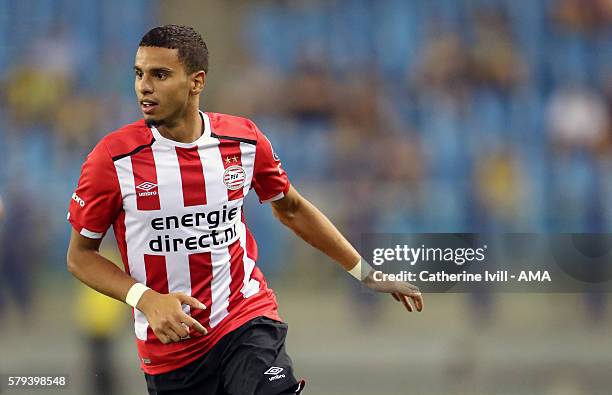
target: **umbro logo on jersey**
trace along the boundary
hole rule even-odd
[[[153,191],[153,189],[157,188],[157,184],[156,184],[149,182],[144,182],[135,187],[137,188],[135,189],[139,189],[145,192],[138,192],[138,196],[142,197],[147,196],[152,196],[157,195],[157,191]]]
[[[242,166],[238,165],[234,165],[229,167],[224,171],[223,176],[223,181],[227,188],[231,190],[236,190],[240,189],[244,186],[246,178],[246,172]]]
[[[157,186],[156,184],[148,182],[144,182],[140,184],[135,188],[137,188],[145,191],[149,191]]]
[[[79,204],[80,207],[84,207],[85,205],[85,201],[79,197],[76,193],[75,191],[72,196],[72,199]]]

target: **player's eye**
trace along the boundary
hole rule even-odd
[[[141,71],[137,70],[135,72],[135,76],[139,79],[141,79],[143,75],[143,73]]]
[[[163,80],[167,78],[167,74],[164,72],[157,72],[156,75],[157,78],[161,80]]]

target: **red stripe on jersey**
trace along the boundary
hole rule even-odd
[[[204,174],[202,165],[198,151],[198,146],[191,148],[187,148],[175,147],[179,163],[182,183],[184,206],[206,205],[206,195]]]
[[[144,254],[144,258],[146,277],[146,285],[157,292],[164,294],[169,294],[166,265],[166,261],[165,256]],[[160,342],[150,326],[147,329],[147,341]]]
[[[210,329],[209,322],[210,313],[212,298],[211,288],[212,276],[212,261],[210,252],[205,252],[189,255],[189,266],[191,282],[191,295],[206,305],[206,309],[192,309],[191,312],[192,317]]]
[[[160,210],[160,202],[158,194],[157,176],[154,157],[151,147],[146,147],[138,153],[131,156],[132,169],[134,177],[137,206],[138,210]]]
[[[146,277],[146,285],[150,288],[160,293],[165,294],[169,294],[166,264],[166,258],[162,255],[153,255],[145,254],[144,258]]]
[[[220,140],[219,147],[223,164],[225,170],[234,166],[238,166],[243,169],[242,171],[244,174],[244,170],[242,167],[240,145],[240,141]],[[242,187],[232,190],[229,186],[227,190],[228,194],[228,200],[234,200],[243,198],[243,189]],[[225,178],[223,182],[227,184]],[[246,178],[246,174],[242,175]],[[241,184],[244,185],[244,180]],[[226,175],[224,172],[224,179]]]
[[[126,273],[130,273],[127,252],[127,246],[125,234],[126,233],[125,222],[125,211],[122,210],[114,223],[113,227],[119,250],[124,264],[124,268]]]
[[[244,285],[244,276],[245,276],[243,259],[244,255],[244,251],[240,244],[240,240],[237,240],[228,247],[228,251],[230,255],[230,274],[231,278],[230,287],[230,297],[228,311],[230,314],[234,309],[235,305],[241,301],[243,297],[241,290]]]

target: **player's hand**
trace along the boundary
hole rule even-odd
[[[178,342],[185,338],[189,335],[189,329],[192,328],[206,336],[207,332],[205,327],[192,317],[185,313],[182,309],[183,304],[189,305],[191,308],[206,309],[205,305],[196,299],[183,293],[179,293],[161,294],[153,290],[147,290],[142,296],[138,303],[137,308],[142,311],[155,335],[162,343],[167,344],[173,342]]]
[[[370,273],[363,281],[365,286],[374,291],[384,293],[390,293],[397,302],[402,302],[406,309],[411,313],[415,307],[417,311],[421,312],[423,308],[423,298],[419,288],[414,285],[407,282],[391,281],[375,281],[373,277],[373,273]],[[414,308],[410,303],[411,299],[414,306]]]

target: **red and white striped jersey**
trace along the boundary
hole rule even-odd
[[[206,305],[206,310],[183,308],[209,330],[208,335],[192,334],[190,339],[165,345],[156,338],[142,313],[134,308],[135,333],[142,369],[149,374],[158,374],[173,370],[191,362],[207,352],[221,337],[258,315],[279,320],[275,296],[256,265],[257,245],[245,223],[242,208],[244,198],[253,186],[261,202],[278,200],[287,193],[290,184],[278,158],[267,139],[250,120],[222,114],[201,112],[205,131],[194,143],[181,143],[163,137],[155,127],[148,127],[143,120],[127,125],[103,138],[88,156],[83,166],[78,186],[72,197],[68,215],[69,222],[82,236],[101,239],[112,223],[126,271],[136,280],[161,293],[183,292],[196,298]]]

